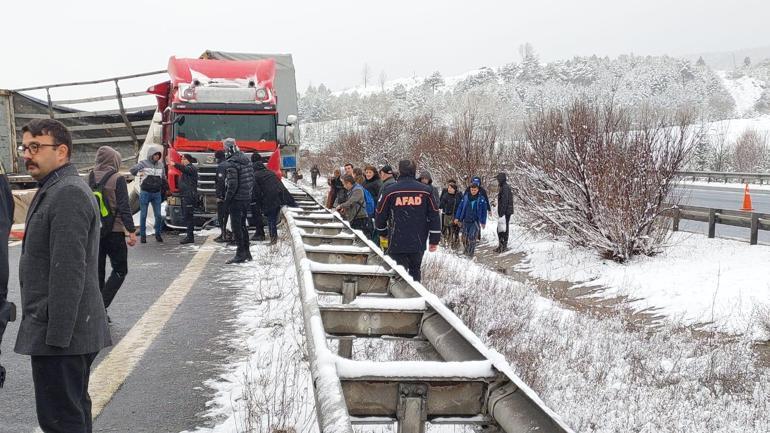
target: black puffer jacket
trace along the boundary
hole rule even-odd
[[[505,173],[498,173],[497,178],[499,183],[498,196],[498,217],[513,215],[513,195],[511,187],[507,182],[507,177]]]
[[[255,183],[254,194],[256,202],[259,203],[263,212],[268,213],[280,208],[284,204],[284,187],[274,172],[266,169],[264,165],[260,162],[254,162],[254,179]]]
[[[197,190],[198,186],[198,170],[196,166],[192,164],[182,165],[184,164],[174,163],[175,167],[180,170],[182,174],[179,180],[179,187],[181,195],[186,199],[193,200],[197,200],[198,192]]]
[[[254,173],[251,160],[247,155],[241,152],[237,152],[230,157],[226,163],[226,185],[225,202],[229,204],[233,200],[240,200],[250,202],[252,198],[252,190],[254,186]]]

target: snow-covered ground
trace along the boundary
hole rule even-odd
[[[306,361],[301,315],[293,260],[286,238],[273,248],[263,243],[251,245],[251,252],[255,261],[240,265],[231,265],[235,271],[222,274],[221,284],[238,286],[239,290],[235,307],[238,312],[236,322],[237,334],[232,337],[230,345],[238,350],[227,365],[222,366],[223,373],[215,380],[208,381],[205,385],[214,390],[214,397],[207,404],[208,410],[204,415],[215,426],[197,428],[193,433],[221,433],[291,431],[298,433],[317,432],[312,384]]]
[[[602,286],[607,288],[596,295],[606,297],[627,296],[633,300],[631,306],[640,310],[648,308],[657,309],[674,323],[687,325],[702,324],[710,328],[735,334],[747,334],[757,339],[770,339],[763,321],[770,320],[770,274],[765,269],[770,260],[770,246],[757,245],[752,246],[745,242],[723,239],[708,239],[705,235],[681,232],[674,233],[659,255],[637,257],[624,264],[602,259],[594,252],[588,249],[572,247],[565,243],[546,236],[537,236],[516,225],[511,225],[511,252],[522,252],[526,254],[525,263],[519,267],[542,279],[574,282],[577,288],[582,285]],[[485,235],[490,239],[496,236],[494,222],[488,225]]]
[[[739,117],[754,114],[754,106],[760,97],[764,89],[765,84],[763,81],[745,75],[738,78],[731,78],[729,71],[717,71],[717,75],[721,78],[723,84],[735,101],[735,109],[736,113]]]

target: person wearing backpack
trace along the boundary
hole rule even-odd
[[[373,215],[374,209],[374,201],[370,194],[361,185],[356,183],[353,176],[347,174],[342,176],[343,185],[348,192],[346,200],[337,206],[337,211],[341,213],[350,224],[351,228],[361,230],[367,238],[371,238],[373,228],[371,224],[371,219],[367,208],[370,207]]]
[[[146,222],[148,207],[152,203],[155,224],[155,237],[157,242],[163,242],[162,235],[163,219],[161,215],[161,204],[163,200],[162,192],[164,188],[165,181],[164,168],[162,160],[162,148],[157,145],[153,144],[148,146],[147,159],[141,161],[130,169],[130,173],[137,177],[140,187],[140,194],[139,198],[140,206],[140,235],[141,243],[146,243]]]
[[[99,286],[103,299],[105,309],[108,308],[124,281],[128,271],[128,253],[126,244],[133,247],[136,243],[135,228],[129,202],[128,190],[125,178],[119,174],[121,159],[119,152],[109,146],[102,146],[97,150],[94,169],[89,176],[89,184],[97,198],[102,224],[100,234],[98,265]],[[112,270],[109,277],[105,282],[106,270],[106,260],[109,256]],[[128,232],[128,241],[124,238]]]

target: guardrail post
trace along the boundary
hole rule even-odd
[[[759,214],[755,213],[751,213],[751,222],[750,245],[756,245],[758,242],[759,220]]]
[[[673,208],[674,213],[673,218],[673,224],[672,231],[679,231],[680,215],[680,210],[679,208],[675,208],[674,210]]]
[[[351,303],[356,297],[357,287],[357,283],[355,279],[347,279],[343,281],[342,288],[342,303],[345,304]],[[350,359],[352,358],[352,352],[353,338],[341,338],[337,341],[339,342],[338,351],[339,356]]]
[[[708,233],[708,238],[713,238],[715,237],[716,215],[717,210],[715,209],[711,209],[709,210]]]

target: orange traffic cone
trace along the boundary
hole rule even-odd
[[[749,191],[749,187],[747,183],[745,186],[744,192],[743,207],[739,210],[744,211],[752,211],[754,210],[752,206],[751,197]]]

